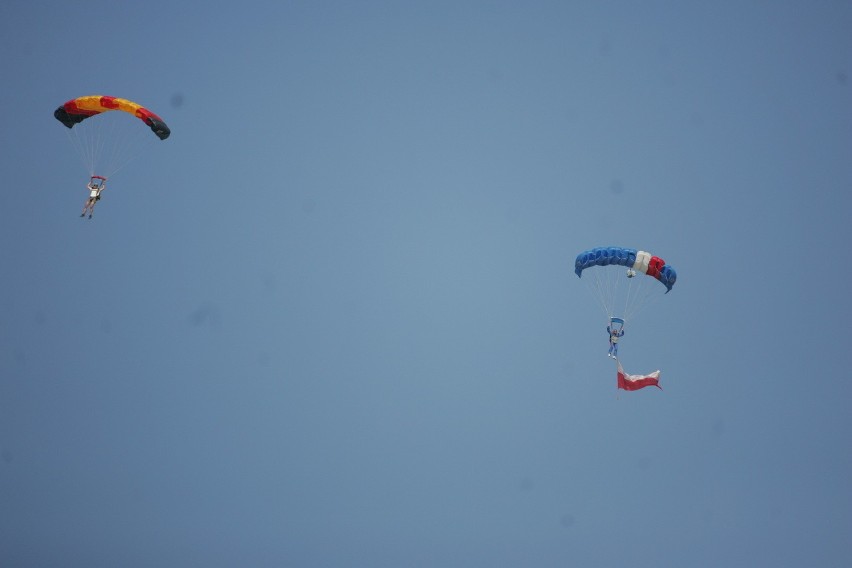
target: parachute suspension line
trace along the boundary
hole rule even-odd
[[[589,276],[588,285],[591,290],[598,299],[607,317],[623,316],[623,313],[617,311],[621,306],[617,304],[620,298],[619,289],[619,282],[615,277],[615,273],[613,268],[602,270],[590,271],[587,273]]]
[[[628,278],[625,274],[623,277],[627,279],[626,287],[626,291],[624,295],[624,319],[627,320],[631,319],[641,307],[642,303],[641,297],[642,291],[646,284],[645,280],[636,281],[638,277]]]
[[[659,282],[655,279],[646,276],[641,278],[635,277],[629,280],[625,312],[625,319],[632,318],[647,307],[660,299],[663,295]]]
[[[628,277],[623,267],[619,266],[607,266],[594,270],[584,271],[583,278],[592,295],[597,298],[599,304],[609,318],[618,317],[624,319],[626,323],[632,320],[650,303],[651,299],[656,300],[663,294],[658,281],[643,274],[638,274],[632,278]]]
[[[633,288],[633,279],[627,278],[626,272],[623,272],[621,267],[613,267],[607,272],[610,272],[613,284],[616,289],[613,296],[613,305],[615,302],[616,298],[623,300],[623,304],[616,307],[620,308],[620,313],[610,315],[616,315],[622,318],[626,322],[630,320],[632,315],[631,310],[632,303],[631,292]],[[626,278],[626,283],[621,280]]]
[[[607,279],[603,278],[601,271],[593,271],[593,279],[590,285],[597,297],[605,313],[610,317],[612,317],[612,291],[610,283]]]
[[[95,138],[97,147],[96,156],[100,157],[97,165],[99,170],[97,173],[106,177],[112,176],[115,172],[115,164],[122,144],[126,143],[124,136],[132,135],[132,131],[121,130],[116,120],[122,117],[114,115],[107,115],[96,121],[87,121],[92,123],[92,131]]]
[[[118,147],[120,143],[120,139],[116,134],[116,127],[115,116],[108,115],[98,122],[98,132],[100,147],[99,154],[102,158],[98,167],[104,171],[100,174],[110,178],[113,173],[113,164],[115,160]],[[111,144],[106,143],[111,140]]]
[[[114,174],[123,164],[121,158],[123,149],[128,145],[128,138],[134,135],[135,129],[128,132],[123,132],[124,136],[118,136],[116,132],[117,128],[117,124],[114,120],[110,126],[110,132],[107,138],[113,141],[112,145],[105,160],[105,166],[110,176]],[[123,118],[119,116],[114,118]]]
[[[631,319],[641,305],[641,302],[639,296],[644,285],[644,281],[636,282],[637,278],[636,276],[629,278],[625,276],[627,279],[624,310],[624,319],[626,320]]]
[[[93,136],[94,156],[103,156],[105,151],[106,141],[110,139],[109,135],[104,136],[104,131],[106,127],[104,121],[100,120],[95,121],[89,120],[92,124],[91,125]],[[106,172],[95,172],[96,174],[106,176]],[[100,168],[103,164],[97,164]]]
[[[94,152],[90,144],[88,137],[82,136],[79,129],[72,128],[67,131],[68,140],[76,152],[81,161],[84,168],[90,175],[94,175]]]
[[[136,159],[141,153],[141,149],[155,143],[156,139],[149,134],[145,129],[133,128],[123,137],[113,137],[116,141],[115,148],[110,164],[110,171],[109,175],[113,175]]]
[[[144,147],[154,144],[157,140],[147,129],[138,127],[135,123],[138,119],[123,113],[104,113],[105,115],[93,120],[89,119],[77,124],[67,132],[70,143],[80,157],[89,175],[99,175],[110,177],[130,163],[141,154]]]
[[[147,129],[143,128],[137,128],[134,122],[131,128],[123,130],[124,136],[117,136],[116,141],[120,143],[117,149],[115,157],[111,169],[113,175],[131,163],[144,153],[143,150],[147,150],[160,142],[157,137],[151,136],[151,132]],[[138,120],[133,117],[132,120]]]

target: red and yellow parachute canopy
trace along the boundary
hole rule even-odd
[[[164,140],[170,136],[170,130],[163,120],[151,111],[132,101],[116,97],[96,95],[89,95],[70,100],[58,107],[54,113],[55,118],[64,124],[69,129],[88,118],[105,112],[118,110],[135,116],[149,126],[159,139]]]

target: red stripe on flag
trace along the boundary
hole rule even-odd
[[[633,391],[650,386],[655,386],[660,389],[658,376],[631,376],[624,373],[623,369],[619,369],[617,374],[618,384],[618,388],[628,391]]]

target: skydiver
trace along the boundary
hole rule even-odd
[[[608,325],[606,329],[609,337],[609,348],[608,357],[612,358],[617,359],[618,346],[618,339],[624,335],[624,329],[618,329]]]
[[[100,194],[105,188],[106,179],[99,176],[92,176],[92,177],[86,187],[89,191],[89,196],[86,201],[82,212],[80,216],[85,217],[88,210],[88,218],[91,219],[96,202],[101,199]]]

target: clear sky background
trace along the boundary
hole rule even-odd
[[[6,185],[0,240],[0,560],[4,566],[371,566],[649,566],[848,566],[852,516],[852,389],[845,366],[849,342],[852,151],[852,3],[836,2],[259,2],[191,4],[9,1],[0,4],[1,171]],[[679,271],[676,288],[631,324],[620,348],[624,366],[632,374],[662,369],[661,390],[619,393],[604,330],[606,318],[572,268],[577,252],[600,245],[633,246],[662,256]],[[88,176],[52,111],[66,100],[91,93],[131,98],[162,116],[173,133],[111,179],[93,220],[79,218]]]

